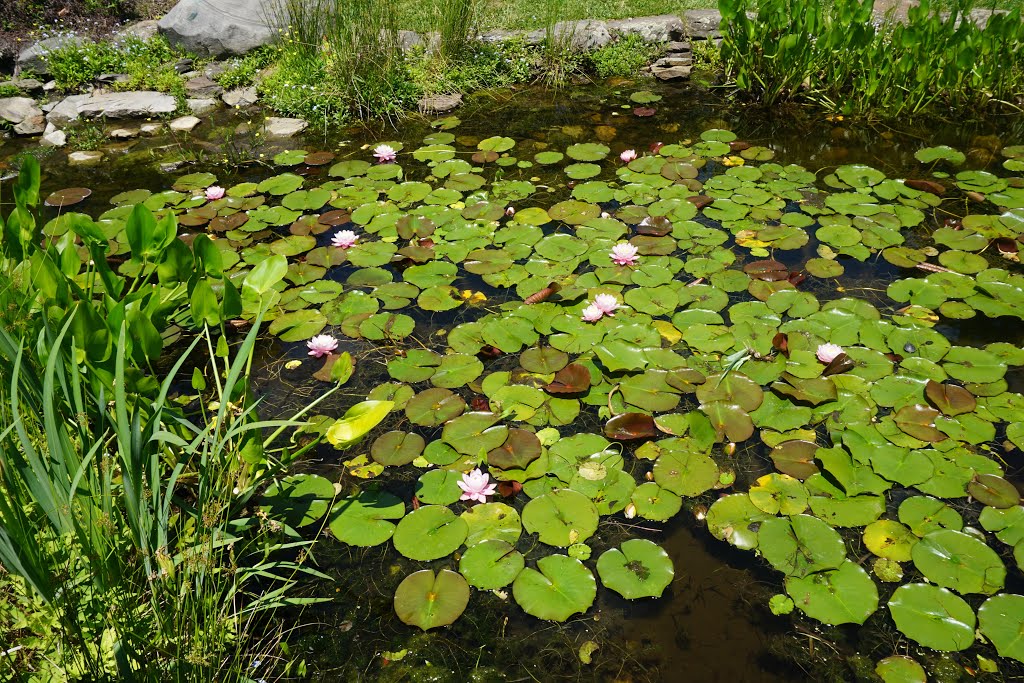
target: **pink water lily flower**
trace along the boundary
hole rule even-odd
[[[509,217],[513,217],[515,215],[516,211],[514,207],[512,206],[508,206],[505,211],[505,215]]]
[[[374,148],[373,156],[378,159],[378,163],[387,163],[395,161],[397,157],[397,151],[392,146],[385,144],[380,144]]]
[[[325,334],[313,336],[306,344],[309,350],[308,355],[319,358],[329,354],[336,350],[338,346],[338,341],[335,337]]]
[[[837,344],[827,343],[818,346],[816,352],[817,357],[821,362],[826,364],[830,363],[838,356],[844,352],[843,348]]]
[[[634,160],[638,157],[637,152],[633,149],[628,149],[620,153],[620,160],[625,163],[628,163]]]
[[[635,264],[638,259],[638,248],[634,245],[628,242],[622,242],[615,245],[610,252],[610,257],[615,264],[621,266],[631,266]]]
[[[605,315],[612,315],[616,309],[621,308],[614,295],[608,294],[598,294],[595,297],[592,305],[601,311]]]
[[[214,185],[207,188],[205,194],[206,199],[211,201],[220,199],[224,197],[225,193],[225,189],[222,187]]]
[[[348,230],[342,230],[332,236],[332,245],[342,249],[347,249],[353,246],[357,242],[358,237],[354,231]]]
[[[464,473],[461,480],[456,482],[463,492],[459,500],[474,500],[483,503],[487,503],[487,496],[494,495],[496,488],[496,483],[490,483],[490,476],[477,468],[468,473]]]
[[[583,309],[582,314],[582,320],[586,322],[594,322],[601,319],[605,313],[595,305],[592,304]]]

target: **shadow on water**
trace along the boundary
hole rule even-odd
[[[300,633],[297,643],[316,681],[685,681],[750,683],[810,680],[850,678],[850,668],[826,662],[834,654],[894,652],[878,616],[876,641],[859,640],[848,631],[804,626],[797,620],[775,618],[767,609],[768,598],[782,589],[779,577],[754,556],[712,539],[695,517],[715,499],[710,494],[667,525],[637,524],[618,515],[605,522],[592,544],[594,557],[628,537],[648,537],[662,542],[676,565],[676,578],[663,599],[629,602],[600,587],[596,607],[562,625],[540,622],[511,607],[511,590],[475,594],[468,612],[451,627],[422,635],[397,621],[391,602],[396,586],[408,572],[424,566],[406,561],[389,545],[363,550],[327,540],[316,549],[319,565],[336,579],[333,583],[305,587],[308,594],[332,598],[292,616]],[[995,162],[994,149],[1023,139],[1020,121],[942,123],[904,129],[826,119],[798,109],[771,112],[727,104],[700,90],[645,82],[554,91],[533,88],[474,95],[458,113],[457,144],[467,147],[492,134],[513,137],[520,157],[590,139],[601,128],[614,152],[695,137],[708,127],[730,128],[746,141],[773,149],[777,164],[799,164],[823,177],[831,166],[867,163],[896,178],[922,171],[912,154],[925,145],[946,144],[969,151],[975,168]],[[188,170],[203,170],[229,156],[264,161],[283,149],[300,146],[298,141],[262,145],[234,131],[245,120],[224,112],[191,139],[138,140],[108,153],[110,162],[86,171],[66,166],[59,151],[45,162],[44,192],[88,183],[95,194],[81,210],[99,215],[112,195],[138,187],[161,190],[185,169],[168,174],[157,165],[182,156],[200,161]],[[287,416],[306,405],[324,389],[311,379],[304,346],[269,339],[258,349],[253,380],[265,419]],[[356,357],[360,370],[351,383],[318,411],[335,417],[387,378],[385,365],[396,349],[346,338],[341,348]],[[409,150],[432,131],[427,120],[413,116],[397,130],[364,126],[304,140],[304,148],[339,150],[339,157],[378,140],[401,140]],[[863,263],[845,259],[844,289],[891,313],[894,304],[883,296],[887,283],[903,274],[883,260],[874,257]],[[955,343],[1024,342],[1020,320],[981,318],[944,322],[938,329]],[[569,195],[563,180],[539,166],[527,170],[509,169],[506,176],[551,183],[524,204],[552,203]],[[348,483],[342,461],[361,452],[357,449],[342,454],[325,445],[299,467]],[[421,339],[487,312],[464,307],[457,312],[416,319]],[[771,468],[762,447],[745,448],[736,458],[738,481],[748,483]],[[261,179],[279,171],[259,163],[218,169],[220,185]],[[653,117],[633,117],[628,93],[648,88],[663,96]],[[388,489],[405,500],[412,499],[416,473],[398,474],[387,482]],[[457,285],[487,292],[491,308],[511,294],[485,286],[478,276]],[[805,286],[822,300],[842,296],[832,282],[817,280]],[[810,248],[777,256],[795,267],[816,254]],[[599,432],[600,423],[594,409],[573,426]],[[1024,390],[1024,374],[1009,374],[1010,390]],[[598,646],[583,664],[581,649],[590,640]],[[820,654],[809,674],[796,664],[813,660],[816,646]],[[426,168],[415,165],[409,179],[426,177]],[[633,474],[642,478],[650,463],[636,463]],[[501,370],[503,359],[487,361],[487,371]],[[286,362],[304,360],[304,369],[289,370]]]

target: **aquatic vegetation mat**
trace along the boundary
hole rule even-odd
[[[136,202],[203,235],[192,242],[230,283],[266,262],[281,268],[268,334],[318,359],[289,372],[322,389],[354,375],[369,392],[343,416],[319,416],[305,429],[337,447],[346,470],[339,489],[319,473],[288,476],[265,493],[263,507],[289,525],[313,530],[319,522],[340,542],[359,547],[390,546],[418,567],[398,585],[393,604],[399,620],[424,630],[450,625],[486,591],[504,592],[508,609],[559,622],[588,611],[603,588],[632,600],[657,600],[682,570],[656,542],[636,537],[609,547],[600,540],[609,519],[640,519],[650,527],[695,510],[718,540],[757,555],[779,575],[779,591],[768,606],[835,626],[882,618],[923,648],[955,652],[980,644],[989,655],[1022,660],[1023,597],[1006,591],[1024,562],[1024,508],[1006,470],[1024,445],[1024,396],[1009,389],[1014,367],[1024,366],[1024,350],[1005,341],[974,347],[944,334],[948,320],[1024,318],[1024,281],[1017,259],[1024,233],[1022,148],[1006,147],[999,171],[964,169],[965,157],[950,148],[922,148],[916,178],[892,178],[870,165],[847,164],[816,174],[717,127],[639,152],[586,141],[544,150],[509,137],[458,138],[459,119],[448,116],[417,144],[395,142],[340,159],[312,149],[278,154],[278,174],[209,194],[218,179],[208,172],[184,175],[167,192],[124,192],[99,219],[113,258],[129,249],[125,223]],[[846,271],[878,263],[899,276],[877,292],[848,285]],[[883,680],[912,680],[916,662],[896,656],[877,665]],[[54,240],[76,228],[75,213],[65,213],[43,229]],[[50,196],[57,207],[81,200],[87,193],[76,187]],[[150,255],[161,267],[179,257],[177,246]],[[634,93],[631,103],[653,103],[652,93]],[[242,291],[242,318],[253,313]],[[414,495],[401,496],[411,477]]]

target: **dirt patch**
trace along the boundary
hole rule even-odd
[[[176,0],[7,0],[0,3],[5,8],[0,15],[0,72],[10,72],[17,53],[37,40],[51,34],[71,32],[96,38],[107,37],[125,23],[160,17],[176,4]]]

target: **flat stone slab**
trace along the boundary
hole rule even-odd
[[[277,29],[282,23],[275,18],[277,3],[272,0],[181,0],[158,23],[159,30],[171,44],[201,55],[217,56],[242,54],[263,45],[269,44],[277,35]]]
[[[254,105],[258,100],[258,94],[255,87],[249,86],[232,89],[222,94],[221,98],[229,107],[244,107]]]
[[[43,133],[46,125],[46,119],[42,110],[32,98],[22,97],[12,97],[8,98],[0,98],[0,120],[5,121],[13,125],[14,133],[21,135],[34,135]]]
[[[707,39],[720,37],[721,13],[717,10],[711,9],[707,10],[689,10],[683,13],[683,33],[677,38],[694,39]]]
[[[429,96],[420,99],[418,103],[418,108],[421,113],[428,114],[435,114],[448,112],[456,108],[461,105],[463,99],[460,93]]]
[[[168,126],[170,130],[177,132],[190,132],[202,122],[201,119],[195,116],[188,115],[180,117],[169,122]]]
[[[91,96],[79,103],[77,109],[78,115],[84,118],[104,117],[113,119],[146,117],[172,113],[176,110],[177,104],[174,97],[170,95],[153,91],[135,91],[131,92],[117,92]]]
[[[302,118],[267,117],[264,123],[264,131],[268,137],[291,137],[297,135],[305,130],[310,124]]]
[[[219,105],[219,101],[215,99],[205,98],[195,98],[193,99],[187,99],[186,104],[193,115],[198,116],[206,114],[217,109]]]
[[[212,98],[219,97],[224,91],[223,87],[205,75],[189,79],[185,84],[185,89],[188,97],[193,98]]]
[[[606,25],[613,36],[639,35],[645,42],[667,42],[680,35],[684,32],[685,26],[682,20],[676,15],[656,15],[654,16],[638,17],[607,21]]]
[[[93,165],[97,164],[103,160],[104,154],[99,151],[75,151],[68,154],[68,162],[72,165]]]
[[[47,120],[58,125],[68,123],[79,120],[79,113],[78,108],[81,103],[90,99],[91,95],[86,94],[82,95],[74,95],[67,97],[50,107],[46,115]]]

